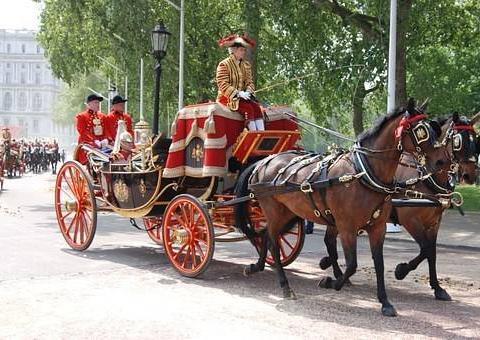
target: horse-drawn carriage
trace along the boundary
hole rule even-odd
[[[206,269],[213,255],[215,242],[248,239],[258,249],[259,261],[245,268],[246,275],[262,271],[266,262],[276,266],[280,285],[286,298],[294,298],[283,268],[298,256],[304,242],[303,219],[328,225],[325,238],[328,254],[319,264],[323,269],[332,266],[335,277],[322,279],[320,286],[339,290],[356,271],[357,234],[363,231],[368,233],[377,279],[377,292],[384,316],[393,316],[397,313],[387,298],[384,279],[383,246],[386,224],[396,197],[400,196],[400,206],[406,206],[403,198],[428,198],[435,206],[444,208],[456,202],[453,190],[431,194],[417,191],[414,186],[420,182],[448,183],[458,168],[458,153],[468,144],[467,160],[478,155],[479,147],[474,138],[473,122],[468,126],[451,122],[441,128],[437,122],[428,120],[423,105],[417,108],[411,99],[407,107],[386,116],[360,137],[352,148],[326,156],[290,150],[297,148],[296,143],[300,135],[296,124],[286,117],[287,107],[268,109],[267,131],[244,131],[244,118],[218,104],[197,105],[185,108],[179,112],[172,127],[172,139],[157,137],[150,145],[145,145],[128,161],[116,162],[96,149],[82,145],[88,156],[87,168],[75,161],[65,162],[57,177],[55,195],[56,212],[61,231],[68,244],[74,249],[85,250],[92,242],[96,228],[97,211],[111,211],[128,218],[136,225],[134,218],[143,218],[149,236],[156,242],[163,245],[169,261],[184,276],[195,277]],[[411,159],[415,174],[400,183],[395,177],[396,170],[406,154]],[[347,266],[344,273],[337,264],[336,236],[342,241]],[[437,296],[447,298],[434,278],[431,282]],[[400,277],[406,275],[411,268],[407,264],[395,272]],[[470,133],[462,144],[461,131]]]
[[[236,179],[249,164],[273,153],[294,149],[300,136],[297,126],[284,112],[292,110],[286,107],[275,107],[266,109],[266,131],[248,131],[244,129],[244,117],[217,103],[210,103],[186,107],[179,112],[172,126],[172,139],[158,136],[149,144],[139,146],[138,151],[128,160],[114,160],[97,149],[86,145],[78,146],[87,153],[88,162],[85,167],[76,161],[67,161],[58,172],[55,190],[55,206],[60,229],[69,246],[77,250],[85,250],[91,245],[96,229],[98,211],[111,211],[129,219],[136,227],[135,218],[143,218],[145,229],[153,241],[162,245],[168,258],[175,269],[185,276],[194,277],[202,273],[207,267],[213,256],[215,242],[245,240],[245,233],[255,247],[260,248],[262,238],[257,237],[265,227],[262,210],[254,199],[247,196],[239,200],[234,193]],[[280,235],[279,240],[282,251],[282,265],[289,265],[301,251],[304,239],[303,222],[298,221],[293,227]],[[235,222],[236,203],[240,201],[248,201],[248,212],[253,230],[241,230],[239,234]],[[273,257],[268,257],[267,261],[273,264]]]

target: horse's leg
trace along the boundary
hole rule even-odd
[[[339,291],[348,280],[356,271],[357,267],[357,237],[356,233],[349,230],[344,232],[339,234],[343,249],[346,262],[346,269],[344,273],[339,277],[335,280],[333,280],[329,277],[324,278],[319,285],[324,288],[334,288]]]
[[[426,229],[422,220],[418,219],[414,217],[410,217],[408,220],[403,222],[404,227],[419,245],[420,247],[420,253],[413,259],[407,263],[401,263],[396,266],[395,271],[395,276],[397,280],[403,280],[408,274],[410,272],[416,269],[421,262],[427,257],[427,249],[429,246],[430,241],[427,240]],[[436,239],[436,233],[435,236]]]
[[[248,265],[244,269],[244,275],[247,276],[264,270],[266,258],[268,252],[269,244],[269,239],[268,234],[265,230],[261,236],[262,242],[261,241],[261,246],[259,252],[259,258],[257,262],[258,263]]]
[[[426,250],[429,267],[429,280],[431,288],[434,289],[434,295],[437,300],[448,301],[452,301],[451,297],[444,288],[441,287],[438,281],[436,269],[436,236],[431,242],[429,246]]]
[[[283,290],[283,297],[287,299],[296,299],[296,296],[293,290],[291,289],[283,267],[281,263],[280,248],[278,242],[278,237],[281,232],[277,232],[278,228],[273,233],[269,233],[269,236],[271,244],[271,251],[275,261],[275,265],[276,271],[280,286]]]
[[[322,258],[319,263],[320,269],[324,270],[332,266],[335,278],[339,279],[338,278],[343,275],[343,273],[338,264],[337,240],[338,232],[336,227],[328,225],[326,231],[324,239],[325,244],[327,249],[328,255]]]
[[[381,224],[377,223],[373,226],[372,226],[368,232],[369,238],[373,261],[374,263],[377,281],[377,296],[379,301],[382,305],[381,311],[384,316],[396,316],[397,314],[395,309],[388,300],[386,292],[384,277],[384,269],[383,246],[385,235],[386,228],[384,222]]]
[[[296,299],[294,292],[290,287],[281,262],[280,249],[278,242],[279,236],[286,226],[288,222],[297,216],[291,212],[286,206],[278,201],[273,196],[259,199],[259,203],[261,207],[267,222],[267,232],[270,244],[270,249],[275,261],[275,267],[280,286],[283,290],[283,294],[284,298],[292,299]]]

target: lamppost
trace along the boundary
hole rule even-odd
[[[160,89],[161,65],[161,61],[165,56],[169,37],[171,33],[167,31],[162,21],[160,24],[156,25],[151,33],[152,45],[152,53],[155,58],[157,62],[155,68],[155,77],[154,110],[154,117],[152,129],[152,133],[154,136],[158,135],[159,121],[159,95]]]

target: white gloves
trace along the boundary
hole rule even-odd
[[[243,99],[245,100],[249,100],[251,99],[251,95],[250,92],[246,91],[239,91],[237,94],[238,97]]]
[[[108,146],[108,140],[106,139],[104,139],[100,141],[96,140],[94,141],[98,148],[104,148]]]

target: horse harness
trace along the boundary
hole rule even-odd
[[[304,152],[290,151],[281,154],[289,154],[293,153],[297,155],[289,161],[287,165],[279,169],[275,177],[269,182],[252,183],[252,179],[258,176],[260,169],[265,168],[277,155],[271,155],[258,163],[249,179],[249,188],[253,193],[251,197],[263,197],[297,191],[301,191],[307,195],[315,216],[325,221],[327,225],[335,225],[334,217],[326,202],[326,189],[337,184],[347,184],[358,178],[362,184],[372,190],[386,195],[385,199],[374,208],[371,217],[361,229],[364,229],[372,225],[374,220],[380,217],[384,204],[391,200],[392,195],[406,189],[407,185],[411,185],[417,182],[431,177],[431,173],[415,179],[408,180],[404,183],[395,182],[391,184],[382,183],[374,174],[365,156],[393,150],[373,150],[363,147],[358,142],[354,145],[350,160],[356,173],[329,178],[328,171],[333,164],[347,155],[347,150],[339,149],[326,156]],[[419,164],[425,168],[426,158],[420,146],[423,142],[432,140],[433,134],[432,128],[427,123],[420,121],[427,117],[424,115],[419,115],[412,118],[403,118],[394,134],[399,140],[396,150],[403,151],[403,146],[401,142],[401,137],[404,131],[409,131],[416,149],[414,155]],[[315,165],[307,177],[300,183],[291,181],[299,171],[315,163]],[[315,191],[319,192],[324,210],[319,209],[313,197]],[[411,126],[413,122],[418,123],[412,129]],[[398,158],[390,160],[398,162]]]

